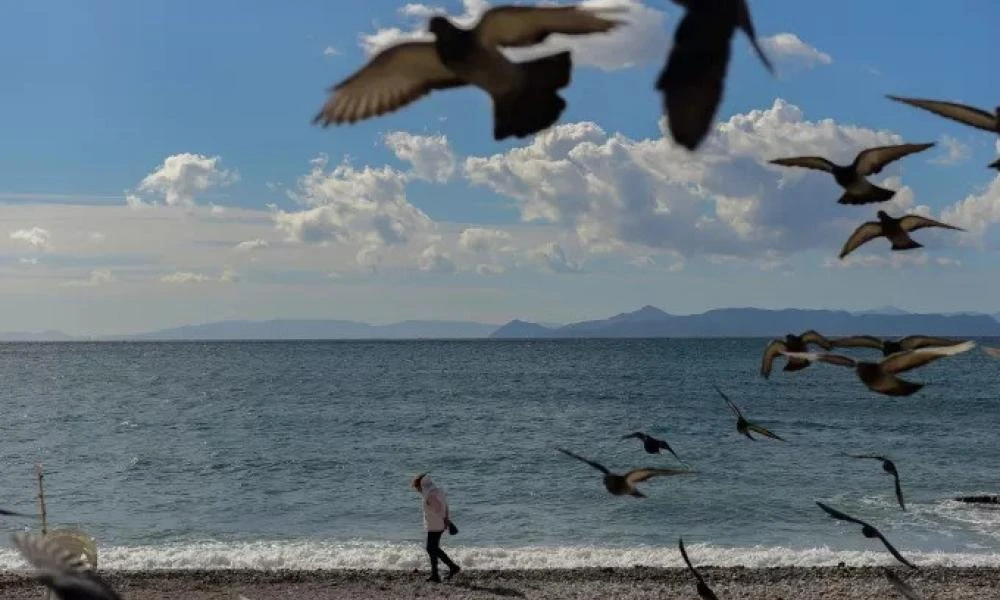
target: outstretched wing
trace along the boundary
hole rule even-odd
[[[768,71],[773,75],[775,72],[773,65],[761,46],[758,41],[748,5],[745,0],[737,0],[738,4],[738,11],[737,24],[744,32],[748,37],[757,55]]]
[[[5,516],[23,517],[28,518],[33,518],[34,515],[27,514],[13,511],[5,509],[0,509],[0,515]]]
[[[578,35],[608,32],[623,22],[602,17],[594,11],[573,6],[550,7],[502,6],[487,10],[474,30],[481,44],[486,47],[520,47],[531,46],[541,43],[552,34]]]
[[[796,157],[771,160],[770,163],[783,166],[793,166],[807,168],[832,173],[835,167],[834,163],[825,158],[816,156],[807,156],[803,157]]]
[[[555,448],[559,451],[565,454],[589,465],[605,474],[610,474],[610,471],[603,466],[598,463],[591,461],[569,451],[561,448]]]
[[[946,338],[918,335],[913,335],[902,338],[898,342],[902,350],[912,350],[927,347],[950,346],[959,344],[961,341]]]
[[[56,540],[40,536],[18,533],[13,536],[14,544],[24,558],[42,574],[41,580],[61,598],[87,598],[93,600],[121,600],[118,593],[91,571],[81,555],[74,556],[72,552],[66,549]]]
[[[873,459],[883,461],[887,461],[886,457],[881,456],[872,454],[853,454],[844,452],[844,456],[857,459]]]
[[[975,342],[968,341],[963,343],[950,346],[923,348],[895,353],[883,359],[880,365],[883,371],[892,374],[902,373],[927,364],[941,358],[958,354],[970,350],[975,346]]]
[[[919,144],[907,144],[877,147],[864,150],[858,154],[854,164],[857,172],[862,175],[871,175],[880,173],[885,166],[908,155],[926,150],[933,147],[936,143],[921,143]]]
[[[865,335],[847,337],[837,338],[830,341],[834,347],[867,347],[881,350],[883,346],[883,341],[876,337]]]
[[[657,440],[658,445],[661,449],[665,449],[669,452],[679,461],[681,460],[677,454],[670,446],[666,441],[662,440]]]
[[[402,43],[383,50],[358,71],[332,88],[330,97],[312,121],[325,127],[331,124],[351,123],[394,111],[435,90],[465,86],[465,82],[457,77],[440,60],[432,42],[414,42]]]
[[[713,384],[714,388],[725,401],[731,412],[738,418],[744,418],[741,412],[737,406],[730,400],[728,396],[719,389],[719,387]]]
[[[704,582],[704,580],[700,574],[693,565],[690,560],[687,554],[682,538],[679,538],[679,549],[683,559],[686,564],[688,568],[694,576],[699,582]]]
[[[914,570],[918,570],[918,567],[903,557],[898,551],[885,537],[878,529],[869,525],[875,532],[878,538],[880,539],[887,549],[898,561]]]
[[[869,221],[864,223],[855,230],[847,240],[839,253],[838,258],[842,259],[862,245],[885,234],[884,233],[881,224],[874,221]]]
[[[816,504],[829,515],[834,518],[843,521],[855,523],[864,526],[870,526],[869,524],[859,519],[857,519],[830,507],[821,502],[816,501]]]
[[[910,586],[889,569],[884,569],[884,573],[886,577],[899,593],[908,600],[922,600]]]
[[[656,476],[670,476],[690,474],[695,474],[696,471],[685,469],[655,468],[642,468],[629,471],[624,475],[625,479],[631,484],[642,482]]]
[[[962,228],[946,224],[929,218],[917,215],[908,215],[901,218],[899,222],[900,227],[905,231],[909,232],[924,228],[935,227],[961,231],[966,231]]]
[[[857,363],[855,360],[849,357],[832,353],[782,352],[786,357],[797,358],[807,361],[811,363],[816,362],[823,362],[839,366],[851,367],[855,367]]]
[[[997,115],[967,105],[951,102],[901,97],[890,95],[886,96],[893,100],[923,109],[947,118],[984,130],[994,132],[1000,131],[1000,122]]]
[[[896,497],[898,501],[901,508],[905,511],[906,509],[905,502],[904,500],[899,477],[898,472],[893,473],[894,478],[895,490]]]
[[[833,347],[830,341],[824,336],[814,330],[808,330],[799,336],[804,344],[815,344],[829,351]]]
[[[752,422],[748,421],[747,426],[749,430],[757,433],[763,436],[771,438],[780,441],[787,441],[765,428]]]
[[[770,376],[774,359],[781,355],[783,351],[787,350],[787,345],[782,340],[772,340],[765,349],[762,360],[760,371],[761,375],[766,379]]]
[[[642,440],[644,440],[646,436],[643,432],[635,432],[634,433],[628,434],[621,437],[621,440],[636,438]]]

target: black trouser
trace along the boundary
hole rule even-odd
[[[426,549],[430,558],[432,575],[438,575],[438,563],[439,559],[445,563],[450,569],[456,569],[456,565],[440,547],[440,541],[444,531],[428,531]]]

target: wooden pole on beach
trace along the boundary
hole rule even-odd
[[[43,483],[44,476],[43,465],[40,461],[36,466],[36,471],[38,486],[38,497],[40,509],[41,525],[41,532],[43,536],[47,534],[47,512],[45,502]],[[51,600],[51,590],[47,587],[44,594],[44,600]]]

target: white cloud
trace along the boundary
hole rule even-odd
[[[592,9],[622,8],[622,13],[608,13],[613,18],[618,18],[626,23],[610,33],[581,36],[552,35],[545,43],[531,49],[505,49],[504,53],[517,62],[567,49],[573,51],[574,66],[589,66],[611,71],[663,60],[669,43],[669,33],[665,25],[665,13],[645,5],[641,0],[585,0],[581,5]],[[445,13],[444,9],[424,4],[409,3],[398,11],[403,18],[414,21],[407,30],[396,27],[381,28],[370,34],[361,34],[358,44],[369,56],[389,46],[408,40],[428,40],[433,38],[426,30],[426,20],[432,15]],[[483,0],[463,0],[463,12],[458,15],[449,15],[450,20],[463,27],[471,27],[491,4]]]
[[[460,247],[467,251],[479,254],[490,254],[496,252],[509,243],[512,238],[510,233],[501,230],[478,227],[470,227],[465,229],[460,233],[458,241]]]
[[[941,143],[944,148],[944,154],[930,160],[932,164],[948,166],[959,164],[968,160],[971,155],[971,148],[956,138],[946,134],[941,137]]]
[[[220,283],[232,283],[240,281],[240,276],[238,272],[234,270],[226,268],[228,269],[224,269],[219,278]]]
[[[148,203],[143,198],[144,193],[162,196],[165,204],[171,206],[177,205],[189,207],[194,206],[196,197],[209,189],[227,186],[239,180],[238,171],[222,169],[220,165],[221,160],[220,156],[210,157],[200,154],[182,153],[167,157],[157,169],[142,179],[134,191],[126,191],[126,202],[129,206],[138,207]]]
[[[19,264],[28,265],[37,265],[40,263],[40,259],[37,257],[20,257],[18,260]]]
[[[1000,221],[1000,176],[996,176],[982,194],[973,194],[945,209],[942,214],[942,218],[946,223],[964,228],[977,237],[982,236],[988,227]]]
[[[856,251],[842,260],[835,258],[826,258],[823,267],[844,269],[851,268],[884,268],[888,267],[896,269],[907,267],[923,267],[928,265],[930,259],[925,251],[886,252],[871,254],[860,253]]]
[[[88,235],[88,239],[92,242],[96,244],[102,243],[108,238],[105,234],[101,232],[89,232]]]
[[[456,270],[456,265],[447,252],[443,251],[438,245],[432,244],[423,250],[418,261],[418,265],[421,271],[444,274],[454,273]]]
[[[214,280],[209,276],[202,273],[178,271],[162,277],[161,281],[165,283],[174,284],[181,284],[204,283]]]
[[[772,36],[761,38],[760,42],[765,51],[775,58],[796,61],[810,68],[821,64],[826,65],[832,64],[833,60],[831,56],[804,42],[796,35],[792,33],[779,33]]]
[[[535,249],[530,253],[530,257],[545,266],[552,271],[556,273],[576,273],[582,271],[582,264],[576,261],[569,259],[561,246],[555,242],[550,242]]]
[[[330,57],[337,56],[342,53],[333,46],[327,46],[322,53],[326,57]]]
[[[388,133],[384,138],[384,143],[389,147],[399,159],[410,163],[413,167],[412,172],[414,176],[431,182],[444,183],[450,180],[455,171],[456,160],[445,135],[430,136],[416,135],[400,131]]]
[[[116,281],[116,278],[110,269],[97,269],[92,271],[87,279],[79,280],[71,280],[63,283],[64,286],[73,287],[98,287]]]
[[[10,239],[23,242],[31,246],[37,250],[46,250],[50,248],[50,232],[46,229],[36,226],[29,229],[22,229],[16,230],[10,233]]]
[[[500,265],[482,263],[484,264],[477,264],[474,269],[477,274],[484,276],[495,276],[503,274],[506,270],[504,266]]]
[[[251,252],[263,249],[268,247],[268,242],[261,238],[254,238],[256,239],[239,242],[234,248],[235,251],[240,252]]]

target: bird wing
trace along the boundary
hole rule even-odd
[[[831,342],[834,347],[867,347],[881,350],[883,346],[883,341],[875,337],[867,335],[859,335],[832,339]]]
[[[646,436],[644,433],[640,432],[635,432],[630,434],[622,436],[622,440],[633,438],[638,438],[636,439],[644,440]]]
[[[894,478],[894,482],[895,490],[896,497],[902,509],[906,510],[904,498],[902,493],[900,480],[897,472],[893,474]]]
[[[850,516],[824,504],[816,500],[816,504],[829,515],[834,518],[840,520],[855,523],[864,526],[870,526],[869,524],[859,519]]]
[[[829,350],[833,347],[832,343],[824,336],[814,330],[808,330],[799,336],[804,344],[814,344],[824,348],[824,349]]]
[[[557,448],[557,450],[567,455],[583,462],[589,465],[605,474],[610,474],[610,471],[602,465],[598,463],[591,461],[569,451],[561,448]]]
[[[35,516],[23,513],[12,511],[5,509],[0,509],[0,515],[6,516],[23,517],[31,518]]]
[[[608,32],[623,22],[602,17],[594,11],[572,6],[548,7],[501,6],[487,10],[474,30],[479,42],[486,47],[522,47],[535,45],[542,42],[552,34],[577,35]]]
[[[960,231],[966,231],[959,227],[950,225],[925,217],[917,215],[907,215],[900,219],[899,224],[902,229],[907,232],[930,227],[936,227]]]
[[[875,532],[877,536],[882,542],[891,554],[900,562],[913,569],[917,569],[919,568],[903,557],[898,551],[885,537],[878,529],[869,525]]]
[[[677,454],[670,446],[666,441],[662,440],[658,440],[659,447],[668,451],[679,461],[681,460]]]
[[[996,114],[992,114],[980,109],[958,103],[901,97],[889,95],[890,99],[923,109],[953,120],[984,130],[994,132],[998,132],[998,118]]]
[[[119,595],[95,574],[80,556],[75,556],[54,539],[17,532],[13,537],[14,544],[26,561],[45,575],[46,585],[57,592],[58,597],[77,597],[98,600],[121,600]]]
[[[745,0],[738,0],[738,11],[737,24],[744,32],[748,37],[756,53],[769,72],[773,75],[775,72],[773,65],[761,46],[758,41],[748,5]]]
[[[871,175],[880,173],[885,166],[907,155],[923,151],[935,145],[935,143],[923,143],[919,144],[907,144],[877,147],[867,149],[860,152],[856,158],[854,164],[856,171],[862,175]]]
[[[874,459],[883,461],[888,460],[884,457],[879,455],[869,454],[860,454],[842,453],[848,457],[858,459]]]
[[[995,358],[1000,358],[1000,348],[987,347],[983,347],[984,352],[989,355]]]
[[[807,168],[832,173],[835,166],[832,162],[825,158],[816,156],[805,156],[803,157],[798,157],[777,159],[769,161],[770,163],[783,166],[791,166]]]
[[[676,475],[693,474],[697,472],[686,469],[654,468],[639,468],[627,472],[624,476],[628,483],[633,484],[645,481],[656,476],[672,476]]]
[[[898,342],[902,350],[912,350],[926,347],[949,346],[959,344],[958,340],[936,337],[917,335],[912,335],[903,338]]]
[[[383,50],[358,71],[331,88],[331,95],[312,122],[326,126],[332,123],[354,122],[394,111],[435,90],[465,86],[466,82],[459,78],[441,62],[433,43],[416,41],[402,43]]]
[[[839,366],[854,367],[858,364],[853,358],[841,355],[829,353],[788,352],[782,352],[782,354],[791,358],[798,358],[807,361],[811,363],[816,362],[823,362]]]
[[[842,259],[862,245],[878,237],[884,235],[882,227],[880,223],[875,221],[869,221],[864,223],[855,230],[844,244],[838,258]]]
[[[748,429],[766,437],[781,441],[785,441],[784,439],[765,428],[752,422],[747,421],[747,427]]]
[[[687,554],[682,538],[679,538],[679,547],[682,557],[688,568],[694,576],[699,582],[704,582],[704,580],[700,574],[693,565],[690,560]]]
[[[942,357],[955,355],[970,350],[975,346],[975,342],[969,341],[949,346],[923,348],[912,350],[897,352],[885,358],[879,363],[882,370],[890,374],[902,373],[927,364]]]
[[[986,166],[989,168],[995,169],[999,171],[1000,171],[1000,160],[998,160]]]
[[[772,370],[772,366],[774,359],[780,355],[783,351],[787,350],[787,345],[782,340],[774,340],[769,343],[764,352],[761,365],[760,373],[765,379],[769,377]]]
[[[894,573],[888,569],[884,569],[884,573],[886,577],[902,596],[903,596],[908,600],[923,600],[912,588]]]
[[[718,386],[712,385],[715,389],[725,401],[731,412],[738,418],[743,418],[742,412],[739,409],[729,398],[729,397],[718,388]]]

